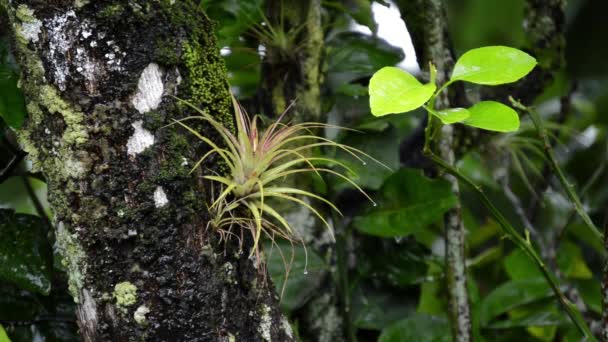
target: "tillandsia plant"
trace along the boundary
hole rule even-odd
[[[225,175],[206,175],[202,177],[219,185],[221,190],[208,207],[213,216],[209,226],[225,237],[236,236],[242,238],[243,231],[248,230],[251,234],[253,245],[250,252],[250,257],[255,255],[258,262],[260,261],[260,239],[266,235],[273,243],[276,237],[283,238],[291,242],[303,242],[282,214],[271,205],[270,199],[292,202],[309,210],[322,222],[333,235],[331,225],[324,217],[308,200],[319,200],[341,215],[340,210],[330,201],[311,192],[287,185],[284,181],[286,177],[304,173],[329,174],[344,179],[357,189],[375,205],[370,196],[344,173],[355,176],[354,171],[344,164],[332,158],[313,156],[314,149],[324,147],[341,149],[364,163],[366,158],[381,163],[360,150],[313,134],[312,130],[319,128],[338,127],[320,123],[311,122],[294,124],[281,123],[289,108],[276,120],[264,129],[260,127],[258,116],[250,117],[233,97],[236,126],[236,132],[234,132],[205,112],[185,101],[181,101],[196,111],[201,115],[185,118],[177,122],[209,146],[210,150],[199,159],[192,170],[201,166],[206,159],[213,155],[218,155],[230,171]],[[223,145],[217,144],[185,123],[186,120],[202,120],[211,125],[223,140]],[[341,171],[332,170],[337,166]],[[240,232],[232,231],[240,228]]]
[[[433,141],[442,125],[448,125],[459,123],[474,127],[497,132],[516,132],[520,125],[518,113],[510,106],[494,101],[481,101],[468,108],[436,108],[436,98],[452,83],[460,81],[489,86],[512,83],[526,76],[537,64],[535,58],[517,49],[503,46],[490,46],[471,50],[462,55],[455,64],[450,79],[438,88],[436,82],[436,68],[430,64],[430,83],[423,84],[410,74],[396,67],[385,67],[378,71],[370,80],[369,89],[371,110],[373,115],[378,116],[411,111],[421,107],[427,111],[428,119],[425,134],[424,154],[432,160],[442,169],[473,189],[502,228],[504,234],[514,242],[538,267],[567,313],[580,332],[589,341],[596,341],[580,312],[566,297],[560,289],[557,279],[538,254],[530,240],[529,232],[525,230],[525,236],[516,230],[485,194],[480,186],[476,184],[452,165],[444,160],[433,151]],[[511,101],[516,108],[528,111],[535,126],[539,127],[540,119],[516,101]],[[600,232],[590,223],[586,225],[598,239],[602,238]],[[542,135],[543,145],[547,145],[546,136]],[[575,207],[579,209],[578,202],[573,200]],[[569,187],[568,194],[574,192]],[[559,171],[560,180],[564,178]],[[573,193],[571,198],[578,199]],[[547,157],[551,157],[549,149]],[[581,214],[584,219],[589,217]]]

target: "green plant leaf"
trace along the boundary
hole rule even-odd
[[[292,246],[288,243],[284,241],[277,241],[278,247],[275,245],[272,249],[272,254],[270,243],[266,244],[264,249],[267,256],[267,267],[274,283],[279,294],[283,293],[281,300],[281,306],[285,311],[290,312],[302,306],[311,296],[316,291],[328,269],[327,265],[317,254],[310,250],[306,253],[303,247],[294,245],[292,250]],[[283,291],[283,287],[286,277],[286,266],[284,261],[287,263],[287,267],[290,267],[289,274]],[[292,251],[294,253],[293,263],[289,265],[292,255]],[[281,256],[281,251],[285,260]]]
[[[440,219],[445,212],[455,206],[458,199],[452,194],[450,183],[442,179],[432,180],[422,175],[421,170],[407,169],[402,169],[390,176],[383,185],[381,189],[381,196],[378,207],[361,216],[355,217],[353,224],[356,229],[367,234],[384,237],[394,237],[405,236],[424,229],[430,224]]]
[[[18,75],[5,64],[0,64],[0,117],[12,128],[17,129],[21,127],[26,115],[26,110],[24,97],[22,91],[18,87]]]
[[[512,280],[517,280],[535,278],[542,277],[542,273],[538,269],[533,261],[520,249],[514,249],[504,260],[504,266],[507,273]]]
[[[42,220],[35,216],[20,214],[15,214],[12,210],[0,209],[0,261],[0,280],[11,282],[25,289],[47,295],[51,289],[50,274],[52,254],[42,227]]]
[[[366,78],[374,74],[375,71],[387,65],[394,65],[400,62],[404,58],[403,50],[390,44],[381,38],[371,36],[357,32],[346,32],[335,35],[326,45],[328,53],[327,57],[328,69],[327,83],[331,89],[336,89],[341,85],[360,78]]]
[[[515,82],[529,73],[537,64],[536,59],[524,52],[514,48],[503,46],[490,46],[470,50],[461,56],[456,63],[451,77],[451,81],[465,81],[477,84],[488,85],[496,85]]]
[[[359,274],[368,279],[373,279],[380,280],[393,287],[400,288],[406,288],[409,286],[423,282],[429,268],[427,260],[430,251],[413,239],[404,241],[398,244],[390,240],[370,237],[361,241],[358,251],[367,257],[360,259],[357,269]]]
[[[389,114],[407,112],[418,108],[428,101],[432,96],[436,88],[435,84],[422,84],[412,75],[396,67],[384,67],[374,74],[370,81],[369,85],[370,103],[371,111],[374,116],[381,116]]]
[[[2,325],[0,323],[0,342],[11,342],[11,341],[6,333],[6,332]]]
[[[378,342],[401,342],[405,341],[428,342],[448,342],[452,340],[448,323],[446,319],[421,313],[416,313],[407,318],[397,322],[383,330]]]
[[[353,323],[357,328],[369,330],[381,330],[385,328],[415,312],[415,297],[404,298],[400,292],[394,291],[387,287],[375,286],[367,282],[359,282],[357,287],[352,291],[352,308],[351,308]]]
[[[429,111],[443,122],[442,123],[447,125],[463,121],[471,116],[468,110],[464,108],[451,108],[437,111],[433,110]]]
[[[507,132],[518,131],[520,123],[518,114],[515,110],[501,103],[493,101],[482,101],[469,108],[470,117],[466,119],[463,123],[470,126],[487,130],[502,132]]]
[[[509,281],[498,287],[484,298],[481,304],[481,311],[480,315],[482,322],[482,326],[485,326],[495,318],[504,313],[519,306],[530,303],[545,298],[551,297],[553,294],[545,279],[541,278],[535,278],[531,279],[526,279]]]
[[[569,278],[589,279],[593,278],[592,272],[587,265],[583,257],[580,247],[569,241],[564,241],[560,244],[557,256],[557,262],[559,267],[565,276]]]
[[[563,324],[568,323],[568,319],[561,315],[555,312],[547,311],[542,312],[536,312],[532,314],[521,317],[513,318],[506,320],[490,324],[485,328],[492,329],[508,329],[518,327],[531,327],[554,326]]]

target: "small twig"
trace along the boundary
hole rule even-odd
[[[574,208],[589,230],[596,238],[602,241],[604,240],[603,234],[594,224],[584,208],[582,203],[574,188],[574,185],[568,181],[557,160],[542,121],[538,113],[510,97],[513,106],[528,113],[537,131],[537,133],[542,143],[551,168],[554,173],[558,178],[568,197]]]

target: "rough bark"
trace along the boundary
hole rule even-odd
[[[398,2],[402,14],[410,31],[419,62],[424,69],[431,61],[437,68],[437,81],[440,85],[447,80],[453,67],[454,59],[448,34],[446,11],[444,2],[440,0],[418,0],[414,1],[402,1]],[[451,322],[453,340],[460,342],[472,341],[470,310],[466,280],[465,229],[461,215],[460,202],[456,207],[446,213],[444,217],[444,223],[446,238],[446,275],[449,303],[449,314]],[[442,129],[438,147],[442,158],[452,165],[455,161],[455,143],[453,125],[444,125]],[[455,105],[446,92],[439,95],[437,105],[438,109],[453,107]],[[451,175],[444,176],[451,184],[453,193],[458,197],[460,193],[458,181]]]
[[[58,246],[69,274],[69,287],[78,305],[77,314],[81,334],[86,341],[291,341],[291,328],[278,309],[276,294],[266,274],[258,270],[235,243],[219,244],[216,234],[206,229],[209,214],[206,206],[208,191],[198,176],[189,174],[190,168],[205,146],[174,126],[164,127],[173,120],[193,114],[169,95],[185,98],[228,125],[233,121],[224,66],[217,49],[210,22],[193,0],[172,1],[0,0],[8,12],[14,33],[16,54],[22,70],[22,87],[26,95],[29,117],[19,139],[35,169],[43,172],[49,184],[49,198],[54,214]],[[211,163],[207,167],[221,173],[221,164]]]

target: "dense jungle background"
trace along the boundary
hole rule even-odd
[[[607,246],[601,237],[608,226],[608,23],[608,2],[596,0],[255,0],[143,1],[3,1],[0,7],[0,342],[59,341],[413,341],[582,341],[585,330],[599,340],[608,340],[608,307],[602,293],[608,291]],[[246,255],[231,257],[232,250],[220,241],[189,255],[188,248],[193,231],[183,218],[200,211],[209,193],[189,191],[195,176],[188,173],[198,158],[178,155],[176,167],[163,167],[178,149],[200,149],[196,143],[174,143],[160,129],[172,122],[168,105],[143,123],[167,148],[136,159],[139,169],[128,169],[110,135],[124,145],[132,131],[129,110],[111,112],[123,105],[106,98],[129,98],[142,69],[150,62],[159,63],[165,84],[175,84],[176,93],[164,92],[163,104],[183,96],[213,115],[229,98],[224,88],[213,88],[212,81],[226,78],[232,93],[250,114],[260,114],[266,124],[284,113],[285,122],[320,122],[352,129],[319,128],[313,133],[359,149],[380,161],[363,163],[341,149],[326,145],[315,149],[315,156],[334,158],[353,170],[346,174],[377,203],[376,207],[351,183],[331,174],[292,176],[288,181],[329,200],[343,212],[343,218],[320,201],[320,211],[332,228],[336,239],[306,207],[276,204],[306,245],[264,241],[266,273],[256,279]],[[547,140],[540,138],[527,110],[517,109],[521,124],[518,130],[503,134],[456,123],[440,131],[435,148],[477,186],[540,257],[543,268],[510,235],[469,185],[446,176],[446,171],[423,154],[427,118],[425,110],[375,117],[370,113],[369,79],[384,66],[398,66],[428,83],[430,61],[437,67],[439,84],[448,78],[457,59],[470,49],[497,45],[515,47],[537,58],[538,66],[517,83],[486,87],[465,83],[455,84],[441,103],[445,107],[466,107],[483,99],[510,104],[509,96],[534,109],[545,124]],[[90,116],[81,122],[91,139],[71,145],[70,150],[99,151],[114,174],[101,178],[107,169],[97,164],[84,172],[99,175],[95,180],[76,182],[79,170],[61,179],[49,160],[71,158],[62,145],[43,141],[71,124],[64,108],[74,103]],[[100,82],[88,80],[78,65],[79,49],[53,47],[54,34],[96,36],[103,26],[120,49],[99,52],[87,41],[92,57],[124,52],[124,69],[106,69]],[[134,189],[172,203],[161,216],[153,216],[154,203],[134,206],[122,191],[136,193]],[[50,83],[61,100],[42,112],[32,105],[37,84]],[[121,180],[149,173],[168,192],[159,195],[158,187],[125,185]],[[184,37],[194,36],[208,46],[196,54],[176,53]],[[37,81],[25,51],[38,51],[47,74]],[[104,203],[104,191],[114,193],[105,211],[85,209],[93,197]],[[273,284],[263,301],[250,294],[260,284]],[[202,268],[211,254],[223,255],[211,271]],[[107,116],[98,115],[89,102],[101,103],[103,99]],[[48,71],[63,65],[72,72],[61,77]],[[233,270],[239,274],[235,285],[222,279]],[[164,227],[147,230],[146,216]],[[223,100],[208,101],[210,92],[223,95]],[[558,287],[551,286],[543,269],[550,273]],[[135,283],[132,300],[124,296]],[[186,129],[174,134],[193,138]],[[89,24],[92,32],[74,30]],[[66,123],[51,119],[63,113]]]

